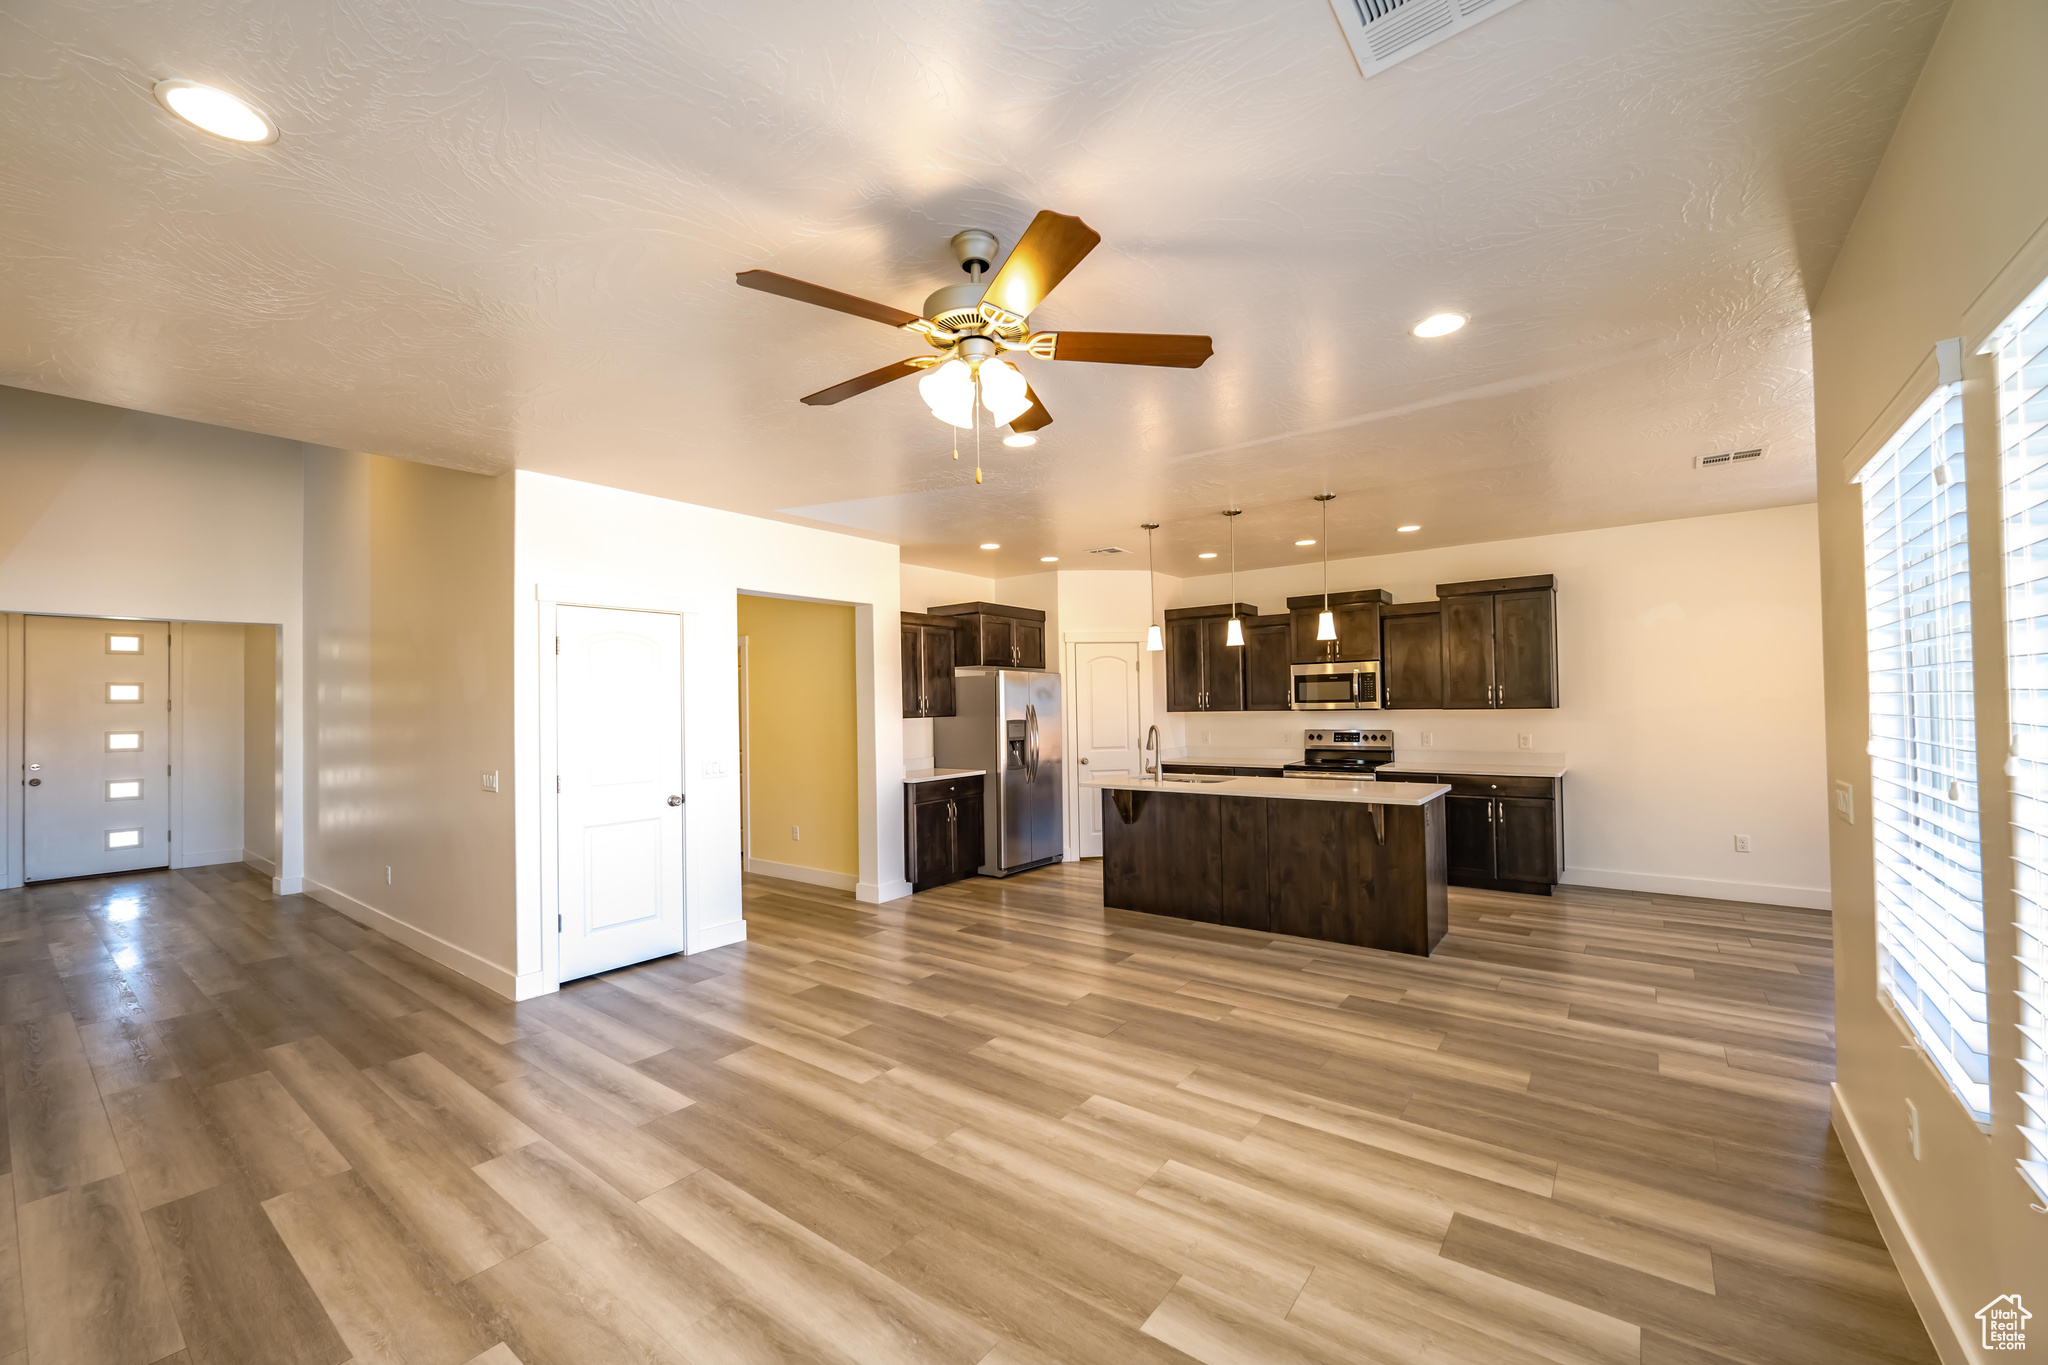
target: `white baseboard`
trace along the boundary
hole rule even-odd
[[[856,889],[857,879],[854,875],[771,861],[749,856],[744,861],[745,870],[755,874],[845,891]]]
[[[1976,1339],[1973,1318],[1955,1309],[1928,1276],[1927,1263],[1912,1232],[1899,1220],[1888,1184],[1868,1158],[1860,1128],[1838,1083],[1830,1085],[1832,1121],[1855,1177],[1940,1360],[1946,1365],[1969,1365],[1973,1357],[1968,1343]]]
[[[912,884],[901,880],[883,883],[859,883],[854,889],[856,900],[863,903],[878,904],[904,898],[913,894]]]
[[[508,999],[518,999],[519,978],[512,972],[440,937],[338,891],[310,879],[305,879],[305,894],[365,925],[375,929]]]
[[[306,880],[302,877],[290,877],[272,876],[273,894],[284,895],[304,894],[306,890]]]
[[[558,987],[548,985],[544,971],[535,971],[516,976],[513,999],[518,1000],[525,1000],[556,991]]]
[[[746,922],[741,918],[717,924],[691,928],[687,931],[685,954],[697,953],[744,941],[747,937]]]
[[[1827,911],[1831,909],[1831,892],[1826,888],[1795,887],[1567,866],[1560,881],[1566,885],[1746,902]]]
[[[251,850],[245,849],[241,851],[239,861],[266,876],[275,877],[278,870],[277,864],[272,860]]]
[[[201,851],[184,854],[172,864],[175,869],[196,868],[228,864],[239,864],[245,861],[245,850],[234,848],[225,850]]]

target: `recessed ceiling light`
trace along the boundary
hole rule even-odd
[[[1041,556],[1039,562],[1048,563],[1058,562],[1058,556]]]
[[[233,141],[249,144],[273,143],[278,136],[276,128],[265,116],[241,99],[220,89],[185,79],[171,79],[157,82],[152,91],[160,104],[173,113],[205,131]]]
[[[1205,560],[1217,558],[1217,552],[1201,552],[1197,557]]]
[[[1301,539],[1294,542],[1297,547],[1303,547],[1312,546],[1317,543],[1315,539],[1312,538],[1308,539]]]
[[[1001,548],[999,543],[988,542],[980,544],[979,548],[983,550],[995,550]]]
[[[1014,433],[1004,438],[1003,444],[1008,447],[1019,448],[1034,446],[1038,439],[1033,433]]]
[[[1469,321],[1465,315],[1454,313],[1438,313],[1424,319],[1413,328],[1413,335],[1423,338],[1436,338],[1451,334],[1462,328]]]
[[[1404,533],[1409,533],[1416,532],[1423,528],[1418,524],[1411,524],[1397,527],[1397,532]]]

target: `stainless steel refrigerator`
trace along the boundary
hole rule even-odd
[[[957,714],[933,720],[936,766],[984,770],[985,861],[979,871],[984,876],[1004,876],[1060,860],[1064,844],[1060,679],[1057,673],[1038,670],[971,668],[956,672]]]

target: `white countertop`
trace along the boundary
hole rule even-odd
[[[1555,779],[1563,776],[1568,769],[1563,762],[1498,761],[1467,758],[1444,761],[1402,758],[1380,767],[1376,772],[1470,775],[1488,775]]]
[[[967,770],[936,768],[906,771],[904,779],[906,784],[915,784],[964,777],[985,775],[985,770]]]
[[[1133,776],[1089,779],[1082,786],[1139,791],[1160,791],[1295,800],[1356,803],[1395,806],[1421,806],[1451,790],[1444,784],[1297,778],[1232,777],[1202,782],[1156,782],[1148,777]]]
[[[1278,767],[1301,760],[1302,752],[1299,746],[1292,748],[1260,748],[1217,746],[1196,746],[1164,751],[1163,761],[1213,766]]]

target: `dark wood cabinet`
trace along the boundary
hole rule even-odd
[[[1382,609],[1382,705],[1384,709],[1440,709],[1444,704],[1444,672],[1442,618],[1438,602],[1390,605]]]
[[[1386,590],[1372,589],[1330,593],[1327,598],[1337,638],[1331,641],[1317,641],[1318,620],[1326,599],[1320,594],[1287,598],[1290,624],[1290,663],[1371,661],[1381,658],[1381,613],[1393,600]]]
[[[1555,577],[1544,575],[1438,585],[1443,659],[1443,706],[1448,709],[1552,708],[1558,705]]]
[[[1387,775],[1382,781],[1447,782],[1453,789],[1446,797],[1446,849],[1450,882],[1455,885],[1547,895],[1560,878],[1562,866],[1560,779],[1464,774],[1438,775],[1403,773]]]
[[[1246,709],[1246,647],[1227,644],[1228,623],[1234,609],[1242,626],[1248,627],[1259,614],[1255,605],[1229,604],[1171,609],[1165,612],[1164,644],[1168,711],[1237,711]]]
[[[948,618],[957,625],[956,667],[999,667],[1041,669],[1046,667],[1044,611],[977,601],[933,607],[926,614]]]
[[[957,705],[954,676],[956,632],[950,619],[916,613],[903,613],[901,630],[902,660],[903,717],[908,718],[955,716]]]
[[[905,875],[917,892],[975,875],[984,860],[983,777],[975,776],[906,784],[905,828],[906,832]]]
[[[1292,709],[1292,691],[1290,647],[1291,616],[1277,614],[1253,618],[1245,622],[1244,670],[1245,710],[1283,711]]]

